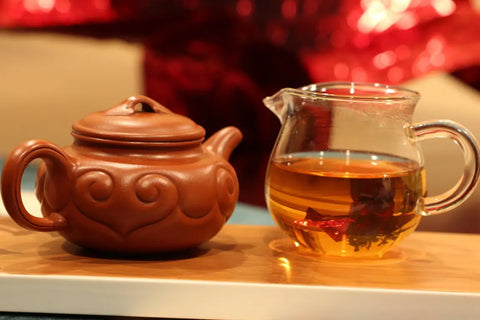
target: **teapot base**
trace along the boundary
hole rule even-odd
[[[69,212],[68,221],[76,227],[59,231],[59,234],[72,244],[81,247],[82,251],[89,252],[94,255],[125,256],[141,256],[174,253],[193,249],[213,238],[222,228],[226,221],[226,217],[216,206],[211,212],[200,218],[192,218],[185,216],[179,209],[158,222],[137,228],[125,235],[120,235],[105,225],[92,220],[78,212]]]

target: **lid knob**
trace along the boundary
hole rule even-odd
[[[142,107],[143,111],[147,111],[148,112],[147,108],[149,108],[151,112],[158,113],[173,113],[169,109],[165,107],[156,101],[146,96],[140,95],[135,95],[137,96],[132,96],[128,98],[119,104],[105,111],[105,115],[130,115],[136,112],[135,107],[137,104],[142,103]]]

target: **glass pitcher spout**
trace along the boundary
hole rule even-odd
[[[299,90],[291,88],[284,88],[279,91],[273,95],[263,99],[263,102],[267,108],[271,110],[280,120],[283,123],[285,116],[289,110],[289,106],[288,99],[292,94],[292,92],[299,91]]]

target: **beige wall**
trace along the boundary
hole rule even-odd
[[[71,124],[90,112],[104,109],[117,103],[130,95],[142,93],[142,51],[140,46],[117,40],[98,40],[89,38],[51,34],[0,31],[0,158],[20,143],[30,138],[41,138],[49,140],[60,145],[70,144],[72,140],[70,133]]]

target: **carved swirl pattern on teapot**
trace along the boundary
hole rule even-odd
[[[91,170],[93,171],[88,171],[82,174],[77,178],[75,187],[77,192],[75,194],[83,198],[79,201],[75,202],[95,202],[97,206],[101,205],[107,201],[111,196],[113,192],[114,186],[113,178],[108,172],[96,170]]]
[[[114,175],[106,169],[85,168],[78,170],[72,194],[73,203],[80,214],[87,218],[108,228],[122,238],[149,225],[161,222],[167,216],[174,213],[176,209],[185,216],[194,219],[198,219],[214,212],[216,205],[226,221],[230,217],[237,200],[238,188],[234,172],[225,165],[218,164],[207,170],[203,169],[204,173],[194,181],[182,182],[177,176],[176,181],[166,175],[154,171],[131,174],[126,173]],[[46,172],[43,165],[37,177],[37,197],[44,204],[46,211],[53,211],[54,207],[60,212],[64,206],[58,197],[54,198],[45,196],[45,189],[52,189],[54,181],[46,177]],[[179,196],[176,184],[187,186],[193,190],[186,190],[184,198]],[[194,188],[202,188],[212,192],[195,192]],[[118,209],[114,211],[114,217],[107,213],[112,207]],[[135,219],[130,218],[135,215]]]
[[[160,204],[166,207],[167,211],[171,211],[175,206],[178,200],[178,194],[175,185],[166,177],[162,175],[154,173],[146,174],[140,177],[135,184],[134,189],[138,200],[147,206],[154,206]]]
[[[92,220],[102,224],[106,226],[123,237],[134,231],[143,227],[160,221],[170,214],[177,205],[178,199],[177,189],[172,181],[161,174],[151,173],[136,175],[115,176],[105,171],[92,170],[83,172],[77,177],[73,200],[80,213]],[[112,212],[106,213],[107,207]]]
[[[228,219],[230,216],[237,200],[237,196],[238,192],[236,178],[226,167],[219,166],[216,171],[217,187],[217,192],[218,204],[221,211],[226,217]]]

